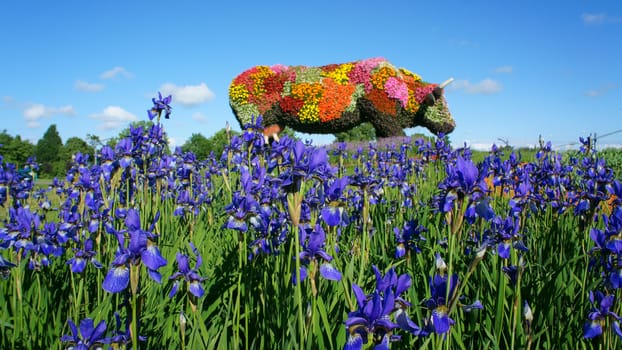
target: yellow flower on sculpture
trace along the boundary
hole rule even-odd
[[[405,76],[410,77],[414,79],[414,81],[420,81],[422,80],[420,76],[419,75],[408,70],[404,68],[399,68],[400,73]]]
[[[274,72],[267,66],[258,66],[256,71],[254,72],[252,76],[254,80],[253,91],[255,96],[259,96],[263,95],[266,91],[264,86],[264,82],[266,78],[274,74]]]
[[[243,105],[247,103],[248,103],[248,99],[249,93],[245,86],[241,84],[231,84],[229,90],[229,95],[232,102],[237,105]]]
[[[319,107],[317,102],[306,102],[302,107],[299,112],[299,118],[301,122],[310,123],[320,122],[319,113]]]
[[[351,63],[342,64],[337,66],[337,68],[327,72],[322,72],[324,77],[332,78],[335,82],[341,85],[346,85],[350,83],[348,74],[355,65]]]
[[[316,102],[319,101],[322,96],[322,84],[318,83],[298,83],[292,85],[291,90],[291,95],[296,98],[303,100],[308,100]]]
[[[383,66],[376,72],[371,76],[371,81],[373,86],[377,89],[382,91],[384,88],[385,84],[388,79],[388,78],[393,77],[396,75],[394,70],[390,67],[386,66]]]

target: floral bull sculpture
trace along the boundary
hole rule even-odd
[[[455,124],[443,95],[443,89],[453,78],[439,85],[424,82],[419,76],[405,69],[396,67],[383,58],[372,58],[354,62],[316,67],[306,66],[255,66],[234,78],[229,88],[229,97],[231,107],[242,128],[261,114],[266,140],[271,137],[278,141],[278,133],[287,126],[297,131],[309,133],[334,133],[346,131],[366,122],[372,123],[378,137],[403,136],[405,128],[424,126],[435,134],[446,134],[453,131]]]

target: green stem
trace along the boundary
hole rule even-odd
[[[134,349],[138,350],[140,347],[138,336],[138,285],[139,279],[140,265],[130,265],[130,279],[132,296],[131,299],[132,316],[131,325],[131,335],[133,347]]]
[[[24,328],[22,324],[23,307],[22,296],[22,277],[23,267],[20,260],[22,252],[22,249],[20,249],[17,254],[17,261],[15,271],[15,291],[13,294],[13,309],[16,313],[15,320],[12,342],[13,348],[20,334],[20,333]]]
[[[368,195],[367,188],[363,187],[363,199],[362,220],[361,243],[361,247],[360,252],[361,258],[359,266],[359,275],[357,281],[358,284],[361,285],[363,281],[363,277],[365,276],[365,269],[367,268],[368,252],[367,254],[369,240],[369,236],[368,232],[367,227],[369,212],[369,208],[368,204],[369,200]]]
[[[240,337],[240,304],[242,284],[244,247],[244,242],[243,240],[245,236],[241,233],[238,240],[238,276],[236,292],[236,297],[234,315],[234,321],[233,325],[234,331],[234,348],[239,348],[239,344],[241,344]]]
[[[498,340],[502,338],[500,334],[502,326],[504,322],[503,313],[504,315],[505,295],[505,280],[503,275],[502,270],[505,260],[503,259],[499,259],[500,263],[497,272],[497,286],[498,290],[496,310],[496,319],[494,329],[495,331],[494,336],[496,336]]]
[[[299,345],[299,349],[304,349],[305,333],[305,322],[303,306],[302,293],[302,289],[300,277],[300,262],[299,258],[301,249],[300,242],[299,234],[298,230],[301,228],[297,227],[294,234],[295,242],[295,256],[296,282],[296,301],[298,309],[299,337],[300,342]]]
[[[512,326],[511,337],[511,349],[514,349],[515,343],[516,334],[516,330],[520,316],[521,312],[520,313],[521,307],[521,290],[522,268],[522,259],[518,258],[520,259],[516,265],[518,269],[517,281],[515,288],[515,298],[512,312],[513,312]],[[516,261],[516,254],[515,249],[512,250],[514,261]]]

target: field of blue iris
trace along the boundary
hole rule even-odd
[[[15,165],[0,162],[0,273],[0,349],[76,348],[265,349],[283,348],[406,349],[609,349],[621,346],[622,230],[622,183],[588,140],[583,140],[580,152],[563,156],[544,143],[531,162],[522,160],[519,152],[506,154],[494,147],[482,161],[474,161],[469,148],[452,148],[442,136],[432,141],[404,138],[384,146],[374,143],[354,150],[343,144],[327,148],[284,137],[270,145],[264,144],[260,118],[232,138],[223,153],[202,160],[180,150],[167,154],[164,119],[169,119],[171,98],[159,96],[147,116],[156,123],[149,129],[131,128],[129,137],[99,151],[99,165],[78,153],[65,179],[57,179],[46,189],[36,188],[31,179],[17,177]]]

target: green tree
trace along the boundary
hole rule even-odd
[[[209,138],[207,138],[200,134],[193,134],[181,147],[183,152],[191,151],[201,160],[206,158],[212,151],[218,158],[230,142],[230,138],[239,133],[231,130],[228,136],[226,128],[222,128]]]
[[[65,143],[61,151],[61,161],[65,163],[71,163],[73,155],[79,152],[83,154],[89,154],[89,160],[93,162],[94,152],[94,148],[90,146],[87,142],[82,139],[78,137],[70,137]]]
[[[206,137],[199,133],[194,133],[181,147],[183,152],[193,152],[198,159],[205,159],[209,154],[212,150],[212,146],[211,141],[206,138]]]
[[[94,150],[96,150],[100,148],[104,144],[100,137],[96,135],[91,134],[87,134],[86,137],[86,143]]]
[[[14,137],[8,134],[6,130],[3,130],[0,134],[0,152],[5,162],[13,163],[19,166],[25,162],[30,157],[34,155],[34,145],[30,141],[21,139],[21,136],[18,135]]]
[[[239,133],[231,130],[229,136],[225,127],[217,132],[211,137],[209,138],[210,146],[210,151],[214,153],[219,158],[225,148],[230,142],[230,138]]]
[[[368,141],[372,141],[376,139],[375,130],[371,123],[362,123],[362,124],[352,129],[347,131],[334,134],[337,142],[345,142]]]
[[[63,143],[55,124],[52,124],[46,131],[41,139],[37,143],[35,149],[35,153],[37,160],[41,165],[41,172],[44,176],[47,175],[56,176],[59,169],[54,170],[54,163],[60,160],[60,153]]]
[[[21,165],[26,162],[29,158],[33,156],[35,151],[35,147],[30,141],[26,140],[22,140],[20,135],[16,135],[13,139],[9,146],[9,149],[12,156],[12,161],[16,163],[17,165]]]

